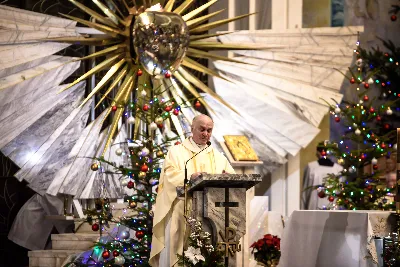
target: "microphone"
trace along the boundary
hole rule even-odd
[[[187,197],[186,193],[186,185],[188,182],[187,167],[187,163],[195,157],[200,153],[206,149],[211,145],[211,142],[209,141],[206,142],[207,146],[205,147],[201,150],[195,154],[189,159],[185,162],[185,170],[184,187],[184,194],[185,192],[184,201],[184,215],[186,216],[187,211],[186,202]]]

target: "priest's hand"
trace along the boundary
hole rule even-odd
[[[195,172],[197,173],[193,173],[191,176],[191,179],[195,179],[199,177],[202,173],[200,172]]]

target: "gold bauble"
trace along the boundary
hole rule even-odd
[[[93,163],[91,166],[91,170],[93,171],[97,171],[99,169],[99,165],[97,163]]]
[[[343,158],[339,158],[337,162],[339,165],[343,165],[344,163],[344,159]]]
[[[129,202],[129,207],[132,208],[136,208],[137,207],[137,203],[133,201]]]
[[[160,158],[164,156],[164,155],[163,151],[159,150],[161,151],[157,151],[156,156]]]
[[[156,117],[155,119],[155,123],[158,124],[162,124],[164,120],[163,119],[163,118],[159,116],[160,117]]]
[[[146,173],[144,172],[139,172],[138,176],[140,180],[141,179],[144,179],[146,177]]]

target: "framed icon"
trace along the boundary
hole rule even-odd
[[[257,155],[254,150],[251,146],[246,136],[238,135],[225,135],[227,136],[223,136],[225,141],[225,143],[228,149],[235,161],[257,161],[259,160]]]

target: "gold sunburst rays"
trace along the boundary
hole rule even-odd
[[[136,75],[138,69],[143,69],[140,65],[138,59],[131,50],[134,40],[132,40],[131,25],[134,18],[144,12],[146,7],[158,3],[165,4],[164,11],[181,15],[187,26],[190,34],[189,45],[186,55],[182,60],[182,66],[170,74],[196,98],[198,98],[207,110],[213,112],[212,108],[201,97],[197,90],[198,89],[213,96],[224,105],[236,112],[229,104],[206,85],[190,73],[189,69],[197,71],[223,79],[218,72],[200,64],[194,59],[203,58],[241,63],[243,62],[211,53],[212,50],[249,49],[261,49],[250,45],[231,44],[225,45],[211,38],[230,33],[225,32],[208,35],[207,31],[237,20],[247,17],[253,14],[247,14],[231,18],[208,23],[208,20],[224,11],[220,10],[206,15],[201,15],[203,11],[218,1],[211,0],[199,7],[184,14],[196,0],[186,0],[174,9],[176,2],[175,0],[162,1],[158,0],[139,1],[131,0],[91,0],[101,12],[93,10],[74,0],[68,0],[73,4],[96,20],[89,21],[68,15],[62,15],[89,27],[101,31],[105,35],[101,37],[88,36],[51,38],[45,40],[57,42],[77,43],[102,47],[97,51],[79,60],[83,60],[97,58],[97,65],[84,74],[71,84],[62,90],[66,90],[81,81],[86,79],[92,75],[104,72],[104,75],[84,100],[82,105],[95,95],[100,95],[100,100],[96,104],[95,109],[109,96],[111,92],[115,92],[115,98],[110,102],[118,108],[112,112],[111,105],[107,111],[107,116],[112,114],[112,120],[106,141],[105,151],[109,145],[116,131],[118,123],[122,116],[124,108],[132,94],[136,94],[134,88],[144,84],[150,84],[145,89],[150,96],[152,88],[150,76],[146,73],[140,76]],[[139,124],[135,122],[134,138],[137,133]],[[136,122],[140,120],[137,114]]]

